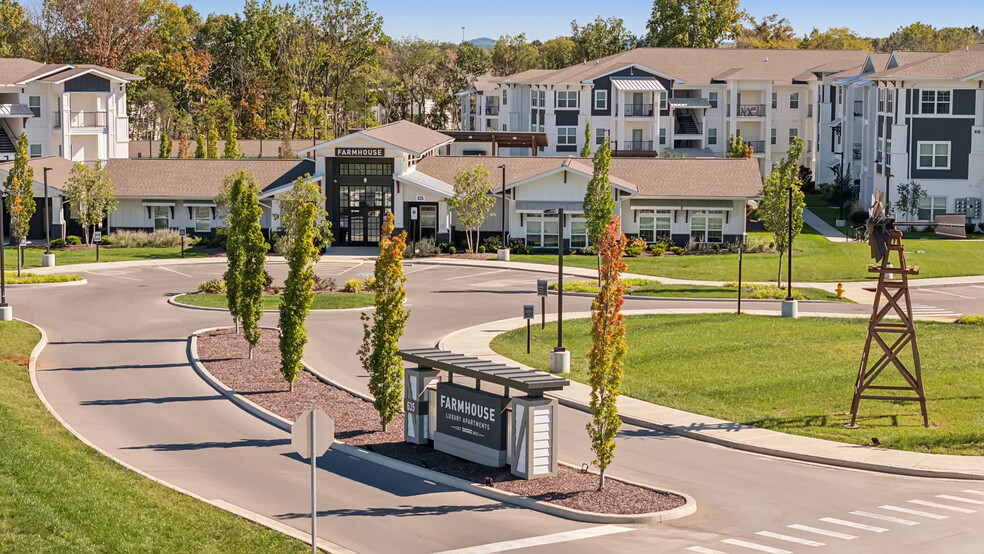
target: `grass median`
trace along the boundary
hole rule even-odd
[[[323,310],[357,308],[367,307],[374,305],[375,295],[371,293],[331,293],[327,294],[315,294],[311,309],[316,310]],[[226,309],[228,305],[226,294],[214,294],[196,293],[180,295],[174,299],[177,303],[191,306]],[[283,296],[264,295],[263,300],[263,310],[279,310]]]
[[[181,249],[177,247],[160,248],[156,247],[125,248],[101,246],[99,253],[99,262],[110,262],[181,258]],[[52,250],[56,257],[56,265],[61,266],[96,262],[96,252],[94,246],[90,248],[64,249]],[[30,247],[24,249],[24,269],[41,267],[41,257],[44,252],[44,248]],[[17,247],[8,247],[4,249],[5,263],[7,271],[17,268]],[[187,247],[185,251],[185,258],[199,258],[208,257],[208,253],[200,248],[193,248]]]
[[[30,382],[27,366],[29,353],[39,339],[39,333],[31,326],[16,321],[0,323],[0,492],[0,552],[304,552],[309,550],[300,542],[183,495],[129,471],[81,443],[55,420],[36,396]]]
[[[917,338],[920,350],[931,428],[922,428],[918,402],[862,401],[859,418],[861,429],[846,429],[854,385],[866,335],[867,319],[786,318],[722,314],[628,316],[628,344],[623,391],[624,395],[675,408],[778,431],[857,444],[870,444],[873,436],[886,448],[945,454],[984,455],[984,418],[979,407],[984,394],[979,361],[984,357],[984,326],[928,322],[917,323]],[[517,329],[496,337],[491,346],[499,353],[530,366],[545,369],[556,338],[556,324],[549,324],[545,330],[534,327],[532,355],[526,355],[526,328]],[[587,382],[587,354],[591,346],[590,319],[565,321],[565,345],[572,353],[572,380]],[[889,367],[881,384],[901,384],[901,376]]]
[[[623,281],[627,295],[669,298],[712,298],[737,299],[738,283],[726,283],[722,286],[671,284],[663,284],[658,281],[642,279],[625,279]],[[742,284],[743,299],[786,299],[787,290],[774,285]],[[793,291],[793,297],[798,300],[819,300],[852,302],[846,298],[838,299],[836,295],[818,288],[796,287]],[[572,281],[563,283],[565,292],[597,294],[597,281]],[[557,290],[557,283],[550,284],[550,290]]]
[[[57,274],[48,274],[40,275],[23,272],[19,278],[15,272],[6,272],[5,277],[6,283],[10,285],[33,284],[39,284],[62,283],[75,281],[79,281],[83,278],[79,275]]]

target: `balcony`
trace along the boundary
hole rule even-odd
[[[765,117],[766,112],[766,108],[765,104],[739,104],[738,106],[737,117]]]
[[[765,140],[753,140],[751,141],[745,141],[745,143],[751,147],[753,154],[764,154],[765,150]]]
[[[70,128],[102,128],[107,127],[107,112],[103,111],[81,111],[70,113]]]
[[[613,142],[613,155],[618,156],[655,156],[656,152],[654,145],[654,141],[629,140],[620,142],[617,141]]]
[[[500,106],[496,105],[485,106],[485,115],[492,116],[498,116],[499,114],[499,107]]]
[[[626,117],[651,117],[653,114],[653,104],[636,104],[627,104],[623,106],[623,115]]]
[[[858,143],[854,143],[852,150],[853,158],[855,160],[862,160],[862,144]]]

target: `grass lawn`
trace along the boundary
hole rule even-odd
[[[375,295],[371,293],[333,293],[329,294],[316,294],[311,309],[323,310],[366,307],[374,304]],[[198,293],[181,295],[175,298],[176,302],[192,306],[216,308],[227,308],[227,299],[225,294],[204,294]],[[282,296],[263,296],[263,310],[278,310],[282,301]]]
[[[850,213],[845,209],[843,218],[847,224],[841,227],[836,226],[836,220],[841,218],[839,209],[831,205],[818,194],[806,194],[805,199],[806,207],[813,213],[830,225],[836,228],[849,237],[853,235],[853,227],[849,219]]]
[[[628,351],[625,363],[624,395],[675,408],[784,432],[865,445],[875,436],[888,448],[947,454],[984,455],[984,411],[980,410],[984,389],[979,360],[984,356],[984,326],[920,322],[917,327],[931,429],[922,428],[917,402],[862,401],[859,416],[860,430],[845,429],[866,332],[867,319],[785,318],[724,314],[628,316]],[[556,342],[555,323],[541,331],[534,325],[532,355],[525,355],[526,328],[518,329],[496,337],[492,344],[497,352],[528,365],[544,369],[548,367],[548,353]],[[565,346],[572,351],[572,380],[587,382],[587,355],[591,344],[589,319],[565,322]],[[881,384],[901,384],[899,374],[889,367]]]
[[[832,243],[808,227],[804,227],[804,233],[794,240],[793,280],[801,282],[831,282],[876,279],[876,275],[867,273],[867,266],[873,262],[867,243]],[[907,264],[920,266],[920,277],[942,277],[984,274],[984,241],[926,240],[904,239]],[[628,272],[659,277],[702,280],[737,281],[738,254],[715,254],[653,257],[626,258]],[[779,258],[778,254],[744,253],[743,276],[744,281],[775,282],[778,276]],[[512,255],[512,261],[538,263],[557,266],[557,255],[534,255]],[[564,258],[565,265],[591,269],[596,269],[596,257],[572,255]],[[771,235],[767,233],[749,233],[749,241],[771,241]],[[785,283],[786,261],[784,257],[782,278]]]
[[[0,552],[308,552],[300,542],[178,493],[127,470],[81,443],[55,420],[37,398],[31,385],[27,367],[29,353],[40,338],[34,327],[16,322],[0,322],[0,445]]]
[[[40,275],[28,273],[22,273],[21,277],[17,277],[16,272],[7,272],[5,278],[7,284],[15,285],[20,284],[32,284],[55,283],[78,281],[82,279],[80,275],[52,274]]]
[[[697,285],[663,284],[653,280],[635,279],[625,279],[624,283],[629,296],[642,296],[676,298],[729,298],[733,299],[737,297],[737,283],[727,283],[721,287]],[[786,299],[786,290],[772,285],[747,285],[742,286],[744,299]],[[801,300],[825,300],[851,302],[847,299],[838,299],[835,294],[820,289],[804,287],[792,289],[794,298]],[[597,294],[596,281],[571,281],[564,283],[564,291],[571,292]],[[550,284],[550,290],[557,290],[557,284]]]
[[[181,258],[181,251],[180,247],[169,248],[124,248],[100,247],[100,262],[144,260],[161,258]],[[84,263],[95,263],[96,259],[95,246],[90,249],[70,250],[53,250],[56,256],[56,264],[60,266]],[[41,258],[44,248],[25,248],[25,268],[32,268],[41,267]],[[6,268],[10,270],[17,267],[16,247],[6,247],[4,251]],[[204,250],[197,248],[185,248],[185,258],[198,258],[209,256]]]

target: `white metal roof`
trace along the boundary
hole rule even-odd
[[[613,87],[619,90],[636,91],[662,91],[666,90],[658,80],[653,78],[613,78],[610,80]]]

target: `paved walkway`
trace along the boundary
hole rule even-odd
[[[984,456],[939,455],[855,445],[782,433],[682,411],[619,395],[618,406],[620,415],[626,423],[674,433],[746,451],[830,465],[908,475],[954,478],[984,478]],[[490,346],[491,339],[503,332],[524,326],[527,322],[519,317],[475,326],[448,335],[438,345],[444,349],[515,366],[528,367],[494,352]],[[566,404],[585,408],[589,403],[590,386],[573,382],[565,390],[551,395]],[[625,315],[703,313],[724,312],[728,310],[684,309],[654,309],[650,310],[626,310]],[[591,312],[567,313],[567,319],[588,318]],[[776,310],[749,310],[748,313],[759,315],[777,315]],[[828,314],[801,313],[802,316],[817,315],[832,316]],[[547,320],[557,320],[555,314]]]
[[[829,241],[836,242],[848,242],[848,237],[840,231],[809,210],[808,208],[804,208],[803,213],[803,217],[804,223],[825,236]]]

